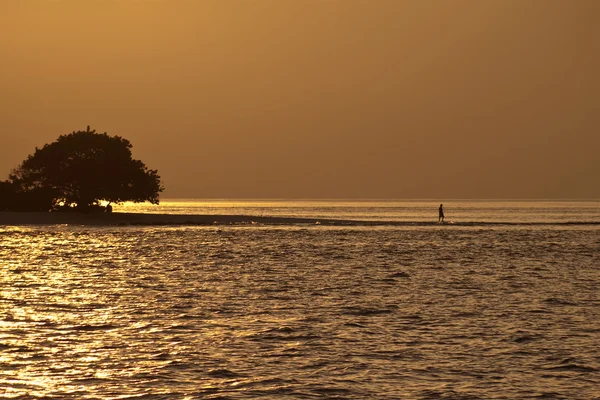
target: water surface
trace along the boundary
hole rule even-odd
[[[600,397],[600,230],[597,225],[424,226],[336,227],[289,225],[283,226],[155,227],[97,227],[63,226],[0,227],[0,393],[6,397],[43,398],[244,398],[512,399],[592,399]],[[577,203],[559,216],[552,213],[563,204],[530,203],[530,207],[511,204],[469,202],[474,211],[465,213],[465,222],[495,210],[505,221],[592,220],[598,217],[598,207]],[[379,203],[351,208],[353,213],[381,219]],[[325,217],[348,215],[347,206],[341,203],[338,215],[334,205]],[[300,210],[286,209],[293,215],[315,210],[312,204]],[[449,204],[446,214],[455,218],[456,209]],[[400,221],[408,216],[394,215]],[[259,206],[266,213],[270,206]]]

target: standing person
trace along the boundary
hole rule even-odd
[[[440,204],[439,209],[439,216],[438,223],[443,223],[444,221],[444,217],[443,204]]]

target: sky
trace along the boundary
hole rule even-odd
[[[131,140],[134,158],[159,171],[166,189],[162,198],[210,198],[511,199],[562,198],[600,199],[600,1],[594,0],[21,0],[0,0],[0,180],[37,148],[55,140],[59,135],[91,128]]]

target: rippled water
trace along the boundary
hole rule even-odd
[[[393,227],[255,226],[181,227],[89,227],[67,226],[0,227],[0,394],[5,397],[88,398],[192,398],[221,399],[266,398],[415,399],[600,399],[600,229],[597,225],[552,226],[468,227],[461,226]]]

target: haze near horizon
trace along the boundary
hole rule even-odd
[[[600,198],[598,182],[600,138],[600,7],[596,1],[426,1],[293,0],[287,1],[183,0],[26,0],[0,2],[0,133],[0,180],[37,148],[61,135],[90,126],[98,131],[124,137],[132,142],[134,156],[160,173],[166,188],[164,198]]]

